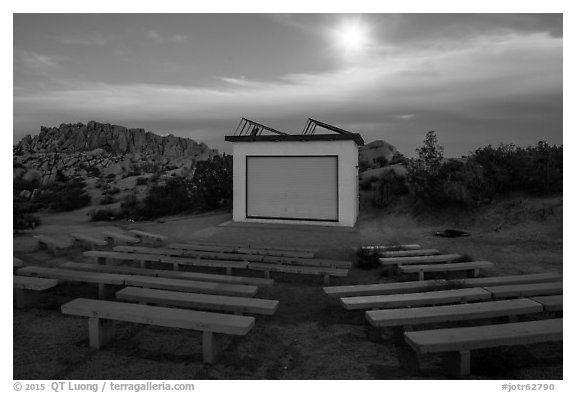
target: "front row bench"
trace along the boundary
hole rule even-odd
[[[63,305],[62,312],[69,315],[88,317],[90,347],[97,349],[101,348],[113,339],[114,331],[113,321],[120,321],[203,331],[203,362],[208,363],[214,363],[223,348],[223,335],[247,335],[256,323],[254,317],[170,308],[91,299],[79,298]]]
[[[24,308],[37,302],[39,297],[38,295],[42,292],[46,291],[58,285],[58,280],[45,278],[20,276],[14,275],[13,278],[14,301],[17,308]]]
[[[462,377],[470,375],[471,351],[477,349],[490,348],[506,346],[525,345],[546,342],[563,341],[563,318],[555,318],[535,321],[453,328],[429,330],[404,333],[405,340],[418,354],[433,353],[446,353],[445,365],[447,372],[456,377]]]

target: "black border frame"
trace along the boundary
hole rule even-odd
[[[320,155],[245,155],[245,215],[246,219],[268,219],[292,221],[328,222],[340,222],[340,208],[339,204],[340,202],[339,187],[340,183],[339,174],[339,156],[336,154],[328,154],[324,155],[318,154]],[[286,217],[253,216],[248,216],[248,158],[252,157],[267,158],[291,158],[314,157],[336,157],[336,184],[337,210],[336,209],[337,219],[298,218]]]

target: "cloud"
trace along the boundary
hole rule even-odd
[[[100,34],[91,34],[93,35],[80,36],[66,37],[62,36],[57,38],[58,41],[64,44],[68,45],[91,46],[102,46],[107,44],[109,42]]]
[[[151,40],[157,43],[182,43],[187,42],[189,37],[185,35],[181,34],[169,35],[163,35],[155,31],[151,30],[152,31],[148,31],[146,37]]]
[[[507,34],[476,37],[466,43],[449,46],[402,49],[394,48],[393,52],[377,53],[360,64],[348,65],[327,72],[288,74],[270,82],[229,76],[217,78],[225,84],[215,87],[151,84],[68,83],[66,87],[42,93],[14,90],[14,116],[22,116],[58,114],[62,119],[118,119],[127,118],[147,121],[214,122],[245,116],[256,120],[290,116],[301,118],[328,113],[352,123],[368,122],[375,131],[379,124],[395,124],[418,116],[414,121],[426,122],[426,114],[443,114],[434,118],[480,119],[484,121],[532,117],[536,112],[525,108],[556,107],[562,94],[562,39],[545,33],[521,34]],[[53,58],[26,54],[27,61],[48,66],[53,63]]]

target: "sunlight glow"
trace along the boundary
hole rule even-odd
[[[359,20],[346,20],[333,31],[335,42],[339,49],[343,51],[345,55],[349,55],[360,54],[366,50],[370,43],[369,27],[366,24]]]

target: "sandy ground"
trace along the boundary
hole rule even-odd
[[[115,341],[99,351],[88,348],[87,319],[61,315],[60,304],[78,297],[97,297],[97,287],[83,284],[59,286],[36,307],[13,311],[14,343],[14,379],[421,379],[443,379],[440,357],[435,355],[418,356],[420,367],[415,366],[412,350],[393,341],[387,331],[378,339],[368,329],[362,312],[345,311],[337,301],[324,296],[321,277],[273,273],[276,283],[273,288],[261,288],[257,297],[280,300],[280,307],[274,316],[256,318],[256,327],[245,337],[235,337],[217,365],[204,365],[201,361],[201,334],[197,332],[125,323],[119,323]],[[65,214],[41,216],[43,224],[35,232],[14,237],[14,254],[30,264],[55,266],[67,260],[82,260],[80,248],[73,248],[64,256],[55,258],[44,251],[38,251],[32,234],[43,233],[63,239],[71,232],[87,232],[99,237],[102,230],[116,228],[137,228],[169,236],[174,241],[203,240],[226,243],[256,243],[320,248],[319,257],[353,260],[354,255],[350,247],[362,244],[388,244],[415,243],[494,262],[496,266],[488,275],[546,272],[562,272],[562,198],[524,199],[520,201],[510,200],[471,214],[422,214],[415,216],[391,209],[364,211],[355,229],[267,225],[244,225],[231,223],[231,214],[216,213],[168,218],[162,222],[132,223],[90,223],[85,209]],[[491,379],[562,379],[562,344],[554,343],[473,352],[472,378]],[[392,281],[378,270],[360,270],[353,268],[347,278],[334,279],[333,285]],[[434,236],[435,231],[457,226],[473,233],[469,238],[447,239]],[[261,272],[247,272],[243,275],[261,276]]]

